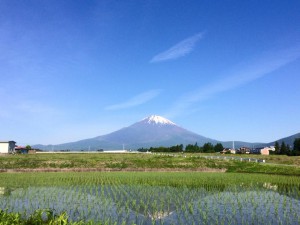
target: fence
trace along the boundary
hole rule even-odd
[[[231,156],[201,156],[199,155],[195,156],[191,155],[189,156],[182,154],[175,154],[157,153],[151,153],[157,155],[169,156],[176,157],[180,157],[201,158],[213,159],[230,160],[234,160],[250,162],[263,163],[265,163],[265,161],[264,159],[250,158],[235,157]]]

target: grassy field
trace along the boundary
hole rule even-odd
[[[219,156],[219,154],[137,154],[116,154],[94,153],[61,153],[57,154],[39,154],[17,155],[0,155],[0,170],[3,172],[8,171],[28,171],[32,170],[47,171],[114,171],[212,171],[216,171],[246,173],[262,173],[269,174],[292,175],[300,175],[300,157],[276,156],[244,155],[230,155],[239,158],[241,157],[250,158],[264,159],[267,163],[246,162],[242,162],[238,160],[218,159],[208,159],[203,156]]]

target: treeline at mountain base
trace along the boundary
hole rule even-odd
[[[300,156],[300,138],[297,138],[294,140],[293,147],[292,149],[291,146],[285,143],[284,141],[279,144],[280,143],[276,141],[274,147],[275,147],[275,151],[274,154],[279,155],[297,156]]]
[[[221,152],[224,148],[222,144],[220,143],[216,143],[218,144],[214,145],[210,143],[206,143],[202,146],[198,146],[197,141],[194,145],[190,144],[188,144],[185,148],[184,150],[184,146],[182,144],[174,146],[168,147],[162,147],[164,146],[158,147],[142,148],[138,149],[138,151],[143,152],[183,152],[183,151],[187,153],[208,153]]]
[[[163,147],[165,146],[157,147],[144,148],[140,148],[136,151],[143,152],[177,152],[196,153],[211,153],[220,152],[224,150],[223,144],[219,143],[218,144],[214,145],[210,143],[206,143],[202,146],[198,146],[197,141],[194,145],[190,144],[186,145],[186,147],[182,144],[169,147]],[[280,144],[276,141],[274,145],[275,149],[275,151],[270,151],[270,154],[281,155],[296,156],[300,156],[300,138],[296,138],[294,141],[293,146],[288,145],[283,142]]]

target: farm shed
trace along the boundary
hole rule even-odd
[[[21,146],[16,146],[15,148],[15,152],[21,154],[28,154],[29,150],[25,147]]]
[[[13,153],[15,150],[16,144],[15,146],[16,142],[14,141],[0,141],[0,153]]]

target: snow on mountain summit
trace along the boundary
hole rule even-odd
[[[157,124],[172,125],[176,125],[176,124],[169,120],[163,117],[156,115],[152,115],[144,119],[143,120],[143,121],[148,123],[151,124],[155,124],[153,123]]]

